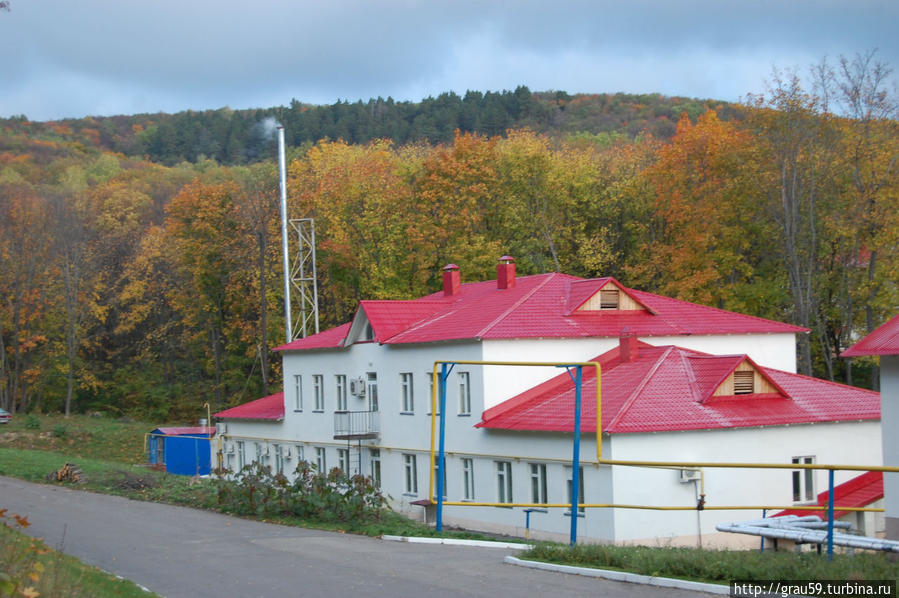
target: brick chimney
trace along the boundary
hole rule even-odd
[[[460,268],[455,264],[448,264],[443,269],[443,287],[444,295],[448,297],[456,295],[459,291],[460,285]]]
[[[497,267],[497,289],[507,289],[514,288],[516,279],[516,274],[514,258],[505,254],[499,260]]]
[[[636,335],[625,330],[619,338],[619,358],[622,363],[628,363],[636,360],[639,355],[639,342]]]

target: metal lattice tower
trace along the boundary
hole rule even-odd
[[[295,254],[290,269],[290,287],[298,292],[300,307],[300,315],[292,322],[293,340],[319,332],[319,320],[314,219],[309,218],[293,219],[289,221],[291,228],[296,232],[298,241]]]

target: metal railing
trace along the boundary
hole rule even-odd
[[[343,411],[345,412],[334,412],[334,439],[374,439],[379,437],[380,433],[380,413],[377,411]]]

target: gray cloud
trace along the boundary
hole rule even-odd
[[[91,115],[215,108],[227,105],[236,108],[285,105],[293,98],[317,104],[379,96],[413,100],[447,91],[510,89],[522,83],[535,90],[558,89],[573,92],[649,92],[734,100],[761,89],[773,65],[805,67],[825,56],[851,55],[877,47],[881,59],[899,66],[895,26],[899,19],[899,2],[877,0],[845,1],[814,0],[725,2],[708,0],[680,1],[493,0],[333,0],[328,3],[264,0],[252,3],[223,0],[86,0],[76,3],[53,3],[36,0],[12,0],[12,12],[0,14],[0,48],[5,58],[1,76],[0,117],[23,113],[36,120]]]

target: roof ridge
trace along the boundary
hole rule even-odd
[[[513,303],[508,307],[498,316],[491,321],[486,326],[476,333],[475,338],[483,337],[491,329],[496,326],[504,319],[517,309],[520,305],[533,296],[536,292],[544,287],[560,273],[553,272],[551,273],[546,273],[544,279],[534,286],[531,290],[526,293],[518,300]]]
[[[603,431],[609,430],[610,432],[615,424],[623,417],[626,412],[632,405],[639,393],[648,383],[670,354],[676,347],[673,345],[667,345],[663,353],[657,358],[655,364],[647,372],[643,377],[638,385],[636,385],[615,416],[609,423]],[[602,421],[600,415],[600,422]]]
[[[687,374],[687,377],[691,394],[694,400],[699,403],[705,402],[696,379],[695,372],[689,360],[692,356],[683,351],[677,351]]]

